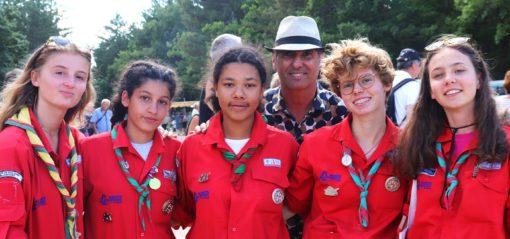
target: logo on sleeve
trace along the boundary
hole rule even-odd
[[[195,192],[193,193],[193,197],[195,202],[197,203],[199,200],[204,199],[209,199],[209,190],[204,190],[206,191],[197,192],[199,193]]]
[[[497,170],[501,169],[501,163],[494,163],[484,162],[479,164],[479,169],[488,170]]]
[[[341,174],[328,174],[327,171],[323,171],[319,177],[322,181],[335,181],[340,182],[341,180]]]
[[[4,170],[0,171],[0,178],[7,178],[7,177],[16,179],[17,180],[21,183],[23,181],[23,177],[19,172],[12,170]]]
[[[163,170],[163,176],[166,180],[167,179],[171,180],[175,182],[176,180],[176,175],[175,171],[171,170]]]
[[[435,175],[437,171],[437,169],[431,168],[427,169],[425,169],[420,173],[428,176],[435,176]]]
[[[419,190],[421,189],[430,190],[432,185],[432,182],[417,180],[417,189]]]
[[[265,158],[263,159],[264,167],[274,167],[281,168],[281,160],[277,159],[269,158]]]
[[[38,199],[35,199],[33,205],[32,210],[35,210],[42,206],[45,206],[46,204],[46,197],[44,196]]]
[[[111,203],[117,204],[121,204],[122,202],[122,195],[116,195],[108,196],[104,194],[103,193],[99,201],[102,205],[107,205]]]

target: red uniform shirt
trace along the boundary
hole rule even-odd
[[[282,209],[284,190],[289,186],[288,174],[296,160],[298,145],[291,135],[266,124],[258,112],[256,115],[250,139],[237,156],[239,156],[251,148],[258,146],[256,150],[246,162],[246,170],[239,181],[242,185],[238,193],[230,182],[232,166],[224,157],[218,148],[230,149],[225,141],[221,123],[221,113],[213,117],[206,133],[188,136],[184,142],[178,154],[181,165],[179,169],[181,173],[183,198],[182,202],[189,212],[196,217],[187,238],[240,238],[244,239],[255,238],[289,238],[282,214]],[[203,175],[208,175],[205,181]]]
[[[440,207],[440,200],[446,173],[440,168],[427,169],[418,175],[417,182],[417,202],[414,223],[408,232],[408,238],[489,238],[493,239],[509,237],[510,214],[508,210],[510,206],[509,195],[509,170],[508,157],[503,163],[489,164],[481,164],[476,175],[474,171],[477,158],[474,154],[478,141],[478,135],[465,147],[460,156],[465,153],[471,153],[470,157],[461,165],[457,175],[458,183],[453,199],[451,212]],[[445,129],[436,141],[441,143],[446,158],[449,154],[452,135],[449,129]],[[458,158],[453,155],[450,165],[454,165]],[[509,140],[510,128],[505,128]]]
[[[84,172],[84,183],[85,223],[86,237],[92,238],[174,238],[170,225],[172,213],[164,214],[163,209],[165,202],[175,198],[177,192],[175,160],[176,153],[181,143],[174,139],[162,139],[160,134],[156,131],[147,161],[143,160],[132,146],[123,128],[118,126],[117,137],[115,144],[112,143],[111,132],[88,138],[83,141],[81,146],[83,150]],[[144,232],[138,212],[139,196],[134,187],[130,184],[120,166],[113,148],[121,148],[122,154],[128,164],[130,172],[140,185],[145,182],[146,176],[157,161],[158,154],[162,153],[157,173],[153,176],[161,181],[161,187],[155,190],[149,187],[150,192],[152,224],[149,220],[145,199],[140,213],[144,216],[146,230]]]
[[[382,140],[376,150],[368,160],[352,134],[350,126],[352,115],[348,115],[347,119],[336,125],[322,128],[306,135],[300,149],[299,156],[295,169],[291,174],[286,201],[291,210],[302,215],[309,214],[305,216],[303,238],[395,238],[408,188],[408,182],[399,177],[400,185],[396,191],[390,192],[385,185],[388,179],[395,176],[390,154],[385,154],[394,149],[398,135],[398,128],[387,118],[387,128]],[[365,178],[378,157],[385,155],[380,167],[374,176],[368,188],[367,202],[369,215],[368,227],[364,228],[359,222],[360,189],[354,182],[346,166],[341,163],[343,154],[341,142],[352,151],[352,163],[357,170],[361,169]],[[334,193],[333,189],[337,190],[337,196]]]
[[[8,126],[0,134],[0,153],[1,157],[0,164],[0,238],[12,238],[65,239],[65,219],[67,211],[64,199],[58,190],[53,180],[50,176],[46,165],[33,149],[24,129],[14,126]],[[31,110],[30,117],[34,129],[41,140],[45,148],[53,159],[63,183],[70,193],[71,169],[68,157],[71,152],[65,122],[60,125],[58,152],[54,151]],[[77,210],[76,232],[83,235],[83,203],[82,164],[78,163],[78,185],[75,209]],[[78,162],[82,162],[78,145],[80,134],[76,129],[70,128],[77,148]],[[12,175],[20,175],[24,178],[18,182]]]

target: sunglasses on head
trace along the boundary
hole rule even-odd
[[[425,47],[425,50],[428,51],[428,52],[437,50],[445,46],[453,46],[469,43],[471,39],[467,37],[457,37],[453,38],[437,41]]]
[[[52,43],[54,43],[60,46],[66,46],[70,44],[70,41],[68,39],[58,36],[51,36],[47,41],[45,44],[45,46],[47,46]]]

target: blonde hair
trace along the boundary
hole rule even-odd
[[[65,53],[76,54],[82,56],[90,63],[92,58],[90,51],[81,49],[75,44],[71,42],[64,44],[59,44],[53,37],[48,40],[48,42],[37,49],[30,57],[21,75],[14,81],[6,86],[1,93],[2,104],[0,108],[0,131],[4,128],[5,121],[18,112],[21,108],[26,106],[33,108],[37,102],[38,94],[38,88],[32,85],[31,78],[31,71],[39,71],[51,55],[59,53]],[[90,64],[89,69],[86,89],[77,105],[67,110],[63,120],[68,123],[74,119],[78,115],[81,121],[83,117],[83,112],[86,105],[95,99],[95,91],[92,84],[90,69]]]
[[[339,44],[335,43],[329,45],[332,49],[330,55],[324,59],[324,65],[322,68],[322,75],[330,82],[331,90],[340,96],[340,79],[342,76],[342,80],[349,79],[352,75],[356,67],[367,68],[373,68],[378,74],[384,86],[391,86],[392,84],[395,73],[389,54],[384,50],[374,46],[373,47],[365,37],[360,39],[348,40],[342,40]],[[388,96],[389,92],[385,95]]]

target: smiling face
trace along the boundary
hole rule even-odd
[[[281,83],[282,89],[295,90],[306,89],[315,85],[320,71],[320,55],[318,49],[311,49],[313,50],[295,51],[276,51],[273,55],[273,67],[278,73]]]
[[[474,110],[475,99],[476,93],[480,83],[472,62],[469,57],[463,54],[459,51],[453,48],[445,47],[437,52],[434,56],[431,57],[427,70],[430,78],[431,96],[434,99],[444,108],[445,112],[461,110]]]
[[[77,105],[86,89],[88,76],[90,67],[90,63],[83,56],[69,53],[56,53],[49,56],[44,64],[37,70],[32,71],[30,80],[34,86],[38,88],[38,93],[37,104],[40,106],[44,105],[46,107],[57,108],[63,110],[67,110]]]
[[[122,92],[122,105],[128,108],[128,119],[126,128],[131,141],[139,143],[144,143],[130,137],[137,137],[143,139],[152,139],[155,131],[164,119],[169,111],[171,103],[171,97],[168,84],[160,80],[149,79],[139,87],[134,90],[130,98],[126,90]]]
[[[263,90],[259,74],[256,68],[250,64],[244,63],[230,63],[223,66],[222,70],[217,83],[214,86],[221,110],[223,111],[223,117],[224,121],[235,121],[239,122],[252,119],[262,98]]]
[[[356,68],[349,79],[344,79],[348,77],[342,76],[339,77],[341,96],[349,111],[355,116],[363,116],[371,114],[375,112],[385,112],[385,99],[386,93],[391,89],[391,85],[384,86],[379,76],[375,70],[371,68]]]

